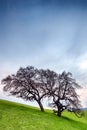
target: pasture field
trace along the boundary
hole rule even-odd
[[[41,112],[39,108],[37,108],[26,105],[21,104],[8,101],[2,100],[0,100],[0,130],[87,130],[87,111],[85,111],[85,116],[81,118],[76,117],[73,113],[67,112],[63,112],[62,117],[58,117],[54,114],[52,110],[45,110],[45,112]]]

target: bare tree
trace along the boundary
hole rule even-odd
[[[50,103],[50,107],[51,105],[54,109],[55,107],[54,111],[57,115],[61,117],[61,115],[64,110],[69,110],[67,111],[73,112],[79,117],[83,115],[81,114],[83,114],[81,110],[80,111],[81,105],[79,99],[79,98],[76,92],[76,88],[80,88],[80,84],[79,86],[73,78],[72,79],[72,74],[68,72],[69,73],[64,72],[61,74],[59,74],[58,78],[56,83],[57,83],[53,89],[50,91],[53,91],[50,96],[52,96],[53,100],[53,101],[54,102]]]
[[[49,105],[55,108],[54,111],[58,116],[62,116],[61,115],[64,110],[67,110],[73,112],[78,116],[81,116],[82,114],[81,110],[80,109],[81,105],[80,104],[79,98],[76,92],[76,88],[80,88],[80,84],[79,86],[73,78],[72,79],[72,74],[68,72],[69,73],[63,72],[63,73],[58,75],[57,73],[48,69],[47,70],[39,69],[35,68],[31,66],[24,68],[20,68],[15,75],[11,75],[6,77],[6,78],[2,80],[2,84],[4,84],[4,91],[8,91],[11,95],[13,95],[17,97],[19,97],[26,100],[33,101],[35,100],[38,104],[41,110],[41,111],[45,111],[44,110],[42,102],[42,99],[46,97],[50,98],[54,101]]]
[[[4,91],[8,91],[10,94],[11,95],[22,98],[22,99],[26,100],[33,101],[35,100],[38,104],[41,110],[41,111],[45,111],[44,110],[42,102],[43,98],[48,97],[50,97],[52,91],[51,91],[53,87],[55,84],[55,82],[57,78],[57,73],[48,69],[46,70],[40,69],[40,70],[31,66],[29,66],[25,68],[20,68],[15,75],[10,75],[5,78],[2,80],[2,84],[4,85],[3,89]]]
[[[21,97],[23,99],[31,101],[35,100],[38,103],[41,110],[41,111],[45,111],[44,110],[41,100],[42,102],[42,100],[46,95],[47,94],[46,91],[44,82],[42,82],[40,74],[41,74],[39,70],[31,66],[24,68],[20,68],[15,75],[11,75],[2,80],[2,84],[4,84],[4,91],[8,91],[11,95],[13,95],[17,97]]]

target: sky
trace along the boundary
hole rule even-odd
[[[71,72],[76,80],[83,88],[80,90],[78,90],[78,93],[82,102],[83,107],[87,107],[87,0],[25,0],[0,0],[0,81],[8,75],[14,73],[21,67],[19,66],[25,67],[29,65],[36,66],[34,67],[47,69],[48,68],[57,72],[60,73],[65,70],[67,72]],[[24,103],[25,103],[23,100],[14,98],[14,97],[7,96],[7,94],[3,92],[2,88],[3,88],[1,84],[0,87],[0,99],[5,99],[17,101]]]

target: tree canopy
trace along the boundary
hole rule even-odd
[[[21,97],[23,99],[31,101],[35,100],[39,105],[41,110],[41,111],[45,111],[44,110],[41,100],[47,96],[49,91],[48,92],[48,88],[52,86],[50,83],[51,83],[51,77],[52,75],[54,79],[54,72],[49,70],[38,70],[38,69],[31,66],[29,66],[25,68],[20,68],[15,75],[10,75],[6,77],[6,78],[2,80],[2,84],[4,84],[4,91],[6,91],[10,92],[10,94],[15,96],[17,97]]]
[[[77,116],[81,116],[82,115],[81,110],[80,111],[81,105],[79,99],[79,98],[76,92],[76,88],[80,88],[80,84],[79,86],[73,78],[72,79],[72,75],[69,71],[68,73],[64,72],[62,74],[58,74],[55,72],[51,70],[47,69],[48,70],[34,68],[33,66],[29,66],[25,68],[22,68],[22,67],[15,73],[17,74],[10,75],[3,79],[2,80],[2,84],[4,85],[3,89],[4,91],[8,91],[11,95],[13,95],[17,97],[19,97],[25,100],[33,101],[35,100],[38,104],[42,112],[43,110],[44,112],[44,108],[42,102],[42,98],[43,100],[46,96],[47,97],[51,99],[49,104],[54,108],[54,112],[59,116],[61,116],[61,113],[65,110],[71,111],[75,113]]]
[[[55,108],[57,109],[55,110],[54,108],[54,112],[57,113],[58,116],[61,116],[61,113],[65,110],[67,110],[73,112],[78,116],[80,117],[83,114],[81,110],[80,111],[81,105],[79,99],[79,97],[76,92],[76,88],[80,88],[81,86],[77,83],[76,83],[75,79],[72,78],[72,75],[69,71],[68,73],[64,72],[61,74],[59,74],[58,78],[58,82],[54,88],[53,89],[53,95],[52,93],[53,102],[49,105]]]

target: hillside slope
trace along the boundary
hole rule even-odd
[[[63,114],[62,118],[60,118],[53,114],[53,112],[49,110],[45,110],[47,111],[43,113],[37,108],[36,108],[25,105],[20,104],[7,101],[1,100],[0,101],[0,130],[87,130],[87,113],[85,110],[85,117],[79,118],[76,117],[73,113],[65,112]]]

